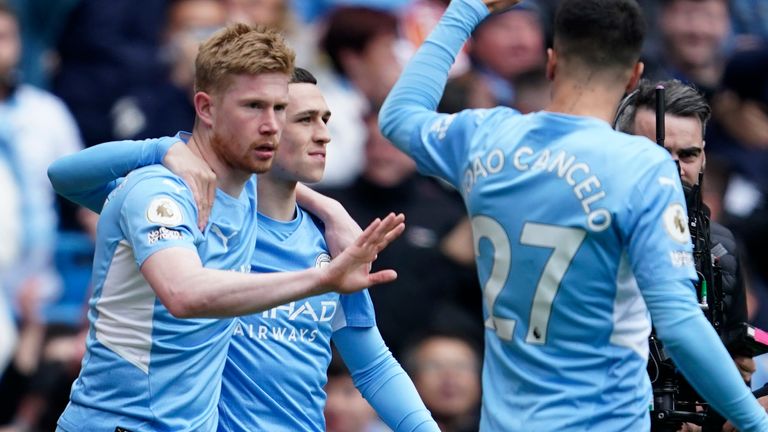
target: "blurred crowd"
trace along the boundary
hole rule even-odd
[[[56,198],[45,173],[48,165],[59,156],[104,142],[165,136],[192,129],[194,62],[198,44],[227,23],[240,22],[281,27],[297,52],[297,65],[313,71],[332,111],[326,178],[315,187],[341,201],[360,225],[389,210],[407,213],[407,232],[379,256],[378,266],[398,269],[398,281],[371,291],[382,336],[411,377],[444,432],[477,430],[482,343],[481,294],[474,270],[474,245],[459,195],[444,185],[418,174],[413,163],[378,133],[377,111],[408,59],[440,17],[449,0],[60,0],[0,0],[0,330],[0,431],[53,430],[66,401],[84,351],[83,334],[96,215]],[[700,88],[713,107],[713,118],[706,132],[707,166],[703,194],[712,218],[732,228],[743,243],[745,276],[748,282],[750,319],[754,325],[768,330],[768,248],[761,248],[768,237],[768,6],[765,0],[642,0],[650,30],[644,51],[645,77],[654,80],[676,78]],[[476,30],[456,64],[439,108],[442,112],[506,105],[525,113],[542,109],[549,102],[549,85],[543,69],[557,0],[526,0],[516,9],[487,19]],[[329,369],[327,430],[354,432],[383,430],[339,363]]]

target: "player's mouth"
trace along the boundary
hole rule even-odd
[[[271,143],[264,143],[253,147],[253,152],[256,157],[261,160],[268,160],[273,158],[276,150],[276,146]]]
[[[326,157],[326,152],[323,150],[319,150],[317,151],[309,152],[308,155],[314,159],[325,161]]]

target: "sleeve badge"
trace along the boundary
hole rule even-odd
[[[180,207],[173,199],[164,196],[152,200],[147,209],[146,213],[146,217],[149,222],[168,227],[179,226],[183,221],[183,216]]]
[[[689,231],[686,211],[682,205],[678,203],[673,203],[663,212],[663,224],[668,235],[674,240],[679,243],[684,244],[691,241]]]

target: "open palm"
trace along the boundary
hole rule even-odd
[[[391,213],[382,220],[378,219],[374,220],[357,239],[354,244],[348,247],[325,268],[324,284],[334,291],[341,293],[351,293],[373,285],[390,282],[396,279],[397,275],[395,271],[390,269],[382,270],[374,273],[370,272],[371,264],[376,258],[378,253],[395,239],[401,235],[404,230],[404,215]]]

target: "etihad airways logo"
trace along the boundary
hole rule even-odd
[[[325,334],[329,338],[331,331],[331,320],[336,312],[337,306],[337,301],[308,301],[293,302],[277,307],[254,316],[244,317],[238,320],[233,333],[234,337],[245,337],[255,340],[268,340],[287,343],[313,343],[320,335]]]
[[[261,317],[274,319],[278,318],[278,314],[283,315],[281,311],[288,315],[286,318],[290,321],[294,321],[301,318],[305,319],[309,319],[315,322],[323,322],[330,321],[333,317],[336,311],[337,305],[337,301],[321,301],[313,306],[311,301],[307,300],[301,302],[291,302],[285,305],[279,306],[263,312]]]

